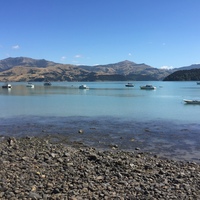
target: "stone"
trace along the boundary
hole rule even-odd
[[[73,200],[90,199],[162,199],[166,200],[171,199],[197,199],[200,195],[199,185],[200,181],[200,165],[197,163],[189,163],[170,160],[164,160],[144,152],[131,152],[121,151],[119,147],[113,150],[104,150],[85,146],[79,143],[68,145],[60,143],[54,143],[46,138],[30,137],[32,138],[23,138],[15,139],[11,138],[10,145],[6,139],[0,142],[0,200],[15,199],[69,199]],[[14,148],[17,144],[18,149]]]

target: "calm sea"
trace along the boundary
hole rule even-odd
[[[31,88],[26,87],[26,83],[18,82],[12,83],[12,89],[9,90],[0,88],[0,127],[1,135],[30,135],[46,133],[57,134],[63,134],[70,137],[73,140],[77,140],[87,144],[101,147],[105,147],[111,144],[117,144],[119,148],[131,150],[139,146],[142,150],[157,153],[163,156],[172,156],[178,159],[190,159],[198,161],[200,158],[200,105],[186,105],[182,99],[200,99],[200,86],[193,82],[142,82],[132,82],[135,86],[131,88],[124,87],[127,82],[89,82],[85,83],[75,82],[53,82],[51,86],[43,86],[43,83],[34,83],[35,87]],[[158,89],[150,91],[141,90],[140,85],[150,84],[154,85]],[[84,90],[77,88],[82,84],[86,84],[90,89]],[[84,130],[84,134],[77,134],[80,129]]]

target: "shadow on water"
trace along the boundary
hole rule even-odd
[[[1,136],[13,136],[17,137],[28,136],[39,136],[47,134],[54,135],[59,135],[66,138],[71,141],[75,141],[98,148],[105,149],[109,149],[114,145],[123,150],[132,151],[139,147],[142,151],[153,153],[163,157],[181,160],[200,162],[200,145],[199,147],[200,136],[199,132],[200,128],[200,124],[179,124],[169,121],[147,121],[145,122],[129,120],[124,120],[113,117],[41,117],[35,116],[29,117],[21,116],[23,117],[1,119],[0,124]],[[82,130],[80,134],[80,130]]]

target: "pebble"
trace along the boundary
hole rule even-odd
[[[92,199],[118,199],[122,200],[129,199],[187,199],[198,199],[200,196],[200,164],[185,162],[161,159],[157,156],[153,156],[147,153],[143,153],[137,150],[133,152],[120,151],[119,147],[105,151],[81,145],[54,143],[50,137],[42,138],[38,137],[16,138],[6,138],[0,142],[0,200],[15,199],[64,199],[69,200]]]

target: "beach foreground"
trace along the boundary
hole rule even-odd
[[[127,152],[114,148],[109,151],[105,151],[85,146],[76,142],[72,143],[63,142],[63,144],[47,136],[42,138],[38,137],[10,138],[2,138],[0,144],[0,199],[57,199],[68,199],[72,200],[87,199],[176,199],[199,199],[200,193],[200,165],[193,162],[184,162],[162,159],[152,155],[135,150],[134,152]]]

